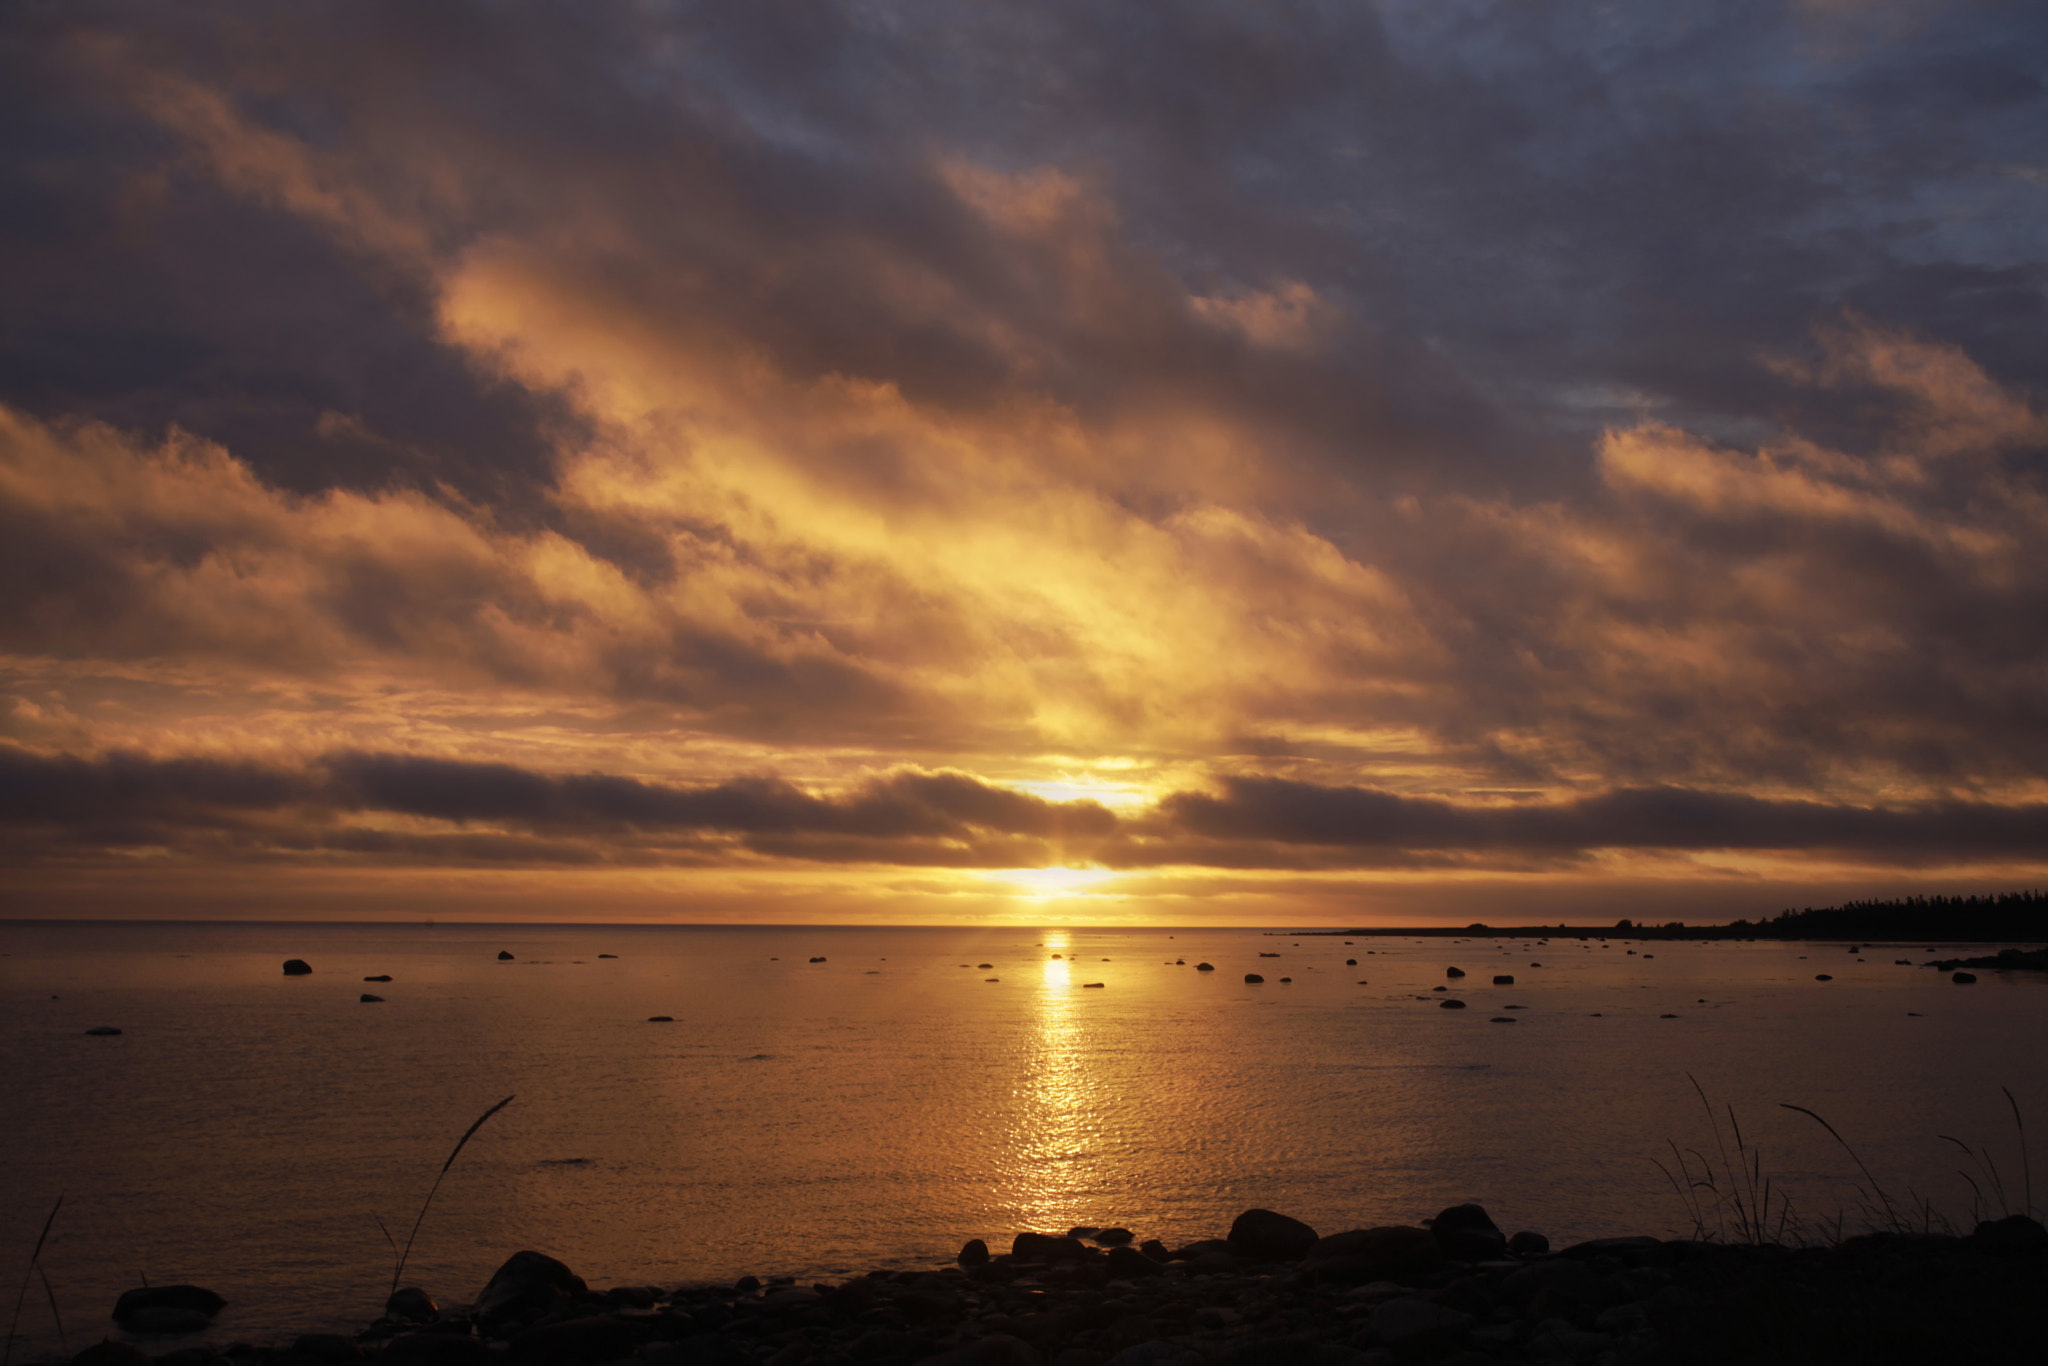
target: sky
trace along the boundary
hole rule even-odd
[[[2048,863],[2048,8],[1935,0],[1384,0],[1349,3],[619,3],[15,0],[0,24],[0,916],[1288,925],[1721,921],[1858,897],[2042,886]]]

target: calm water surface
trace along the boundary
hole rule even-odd
[[[227,1295],[215,1342],[361,1325],[378,1313],[393,1267],[379,1219],[402,1239],[451,1144],[491,1102],[517,1096],[470,1144],[440,1190],[405,1275],[445,1300],[468,1301],[508,1253],[527,1246],[559,1256],[598,1287],[786,1273],[809,1277],[947,1261],[965,1239],[1112,1222],[1171,1243],[1220,1234],[1245,1207],[1277,1207],[1325,1231],[1422,1218],[1464,1199],[1560,1242],[1615,1233],[1689,1234],[1692,1222],[1652,1159],[1671,1160],[1667,1140],[1713,1153],[1713,1134],[1687,1075],[1726,1108],[1810,1221],[1857,1216],[1852,1163],[1791,1101],[1826,1115],[1896,1198],[1911,1188],[1959,1221],[1972,1211],[1952,1134],[1993,1153],[2019,1202],[2019,1155],[2002,1085],[2038,1125],[2048,1122],[2048,980],[1987,972],[1969,989],[1918,966],[1931,946],[1547,942],[1342,939],[1244,931],[150,924],[56,925],[0,922],[0,1063],[10,1141],[0,1145],[0,1267],[13,1287],[53,1199],[66,1199],[43,1259],[74,1349],[110,1330],[104,1315],[123,1288],[189,1280]],[[21,1321],[31,1355],[59,1350],[48,1305],[33,1298]],[[1431,993],[1454,963],[1471,1009],[1441,1010]],[[285,957],[309,959],[312,977],[283,978]]]

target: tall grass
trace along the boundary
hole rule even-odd
[[[399,1287],[405,1265],[424,1218],[442,1181],[465,1146],[489,1119],[510,1104],[515,1096],[508,1096],[483,1112],[456,1143],[436,1177],[421,1207],[403,1248],[399,1248],[379,1218],[378,1223],[397,1257],[390,1290],[394,1295]]]
[[[1686,1074],[1709,1120],[1720,1167],[1697,1149],[1680,1149],[1675,1141],[1667,1139],[1676,1165],[1675,1171],[1656,1158],[1652,1159],[1676,1190],[1692,1221],[1695,1239],[1760,1244],[1804,1236],[1789,1198],[1774,1189],[1773,1180],[1762,1172],[1762,1153],[1746,1144],[1732,1105],[1726,1108],[1727,1124],[1735,1146],[1731,1155],[1720,1119],[1696,1077]]]
[[[30,1283],[40,1271],[39,1258],[58,1212],[63,1204],[64,1196],[60,1193],[42,1227],[20,1285],[10,1321],[4,1352],[0,1354],[0,1366],[6,1366],[11,1360],[12,1350],[16,1340],[20,1316]],[[54,1294],[50,1288],[47,1276],[43,1275],[42,1280],[54,1317],[57,1311]],[[60,1316],[57,1320],[61,1342],[64,1336]]]
[[[1716,1157],[1666,1139],[1674,1164],[1651,1158],[1677,1193],[1698,1240],[1749,1243],[1841,1243],[1849,1216],[1841,1211],[1811,1228],[1796,1215],[1792,1202],[1764,1172],[1761,1152],[1746,1142],[1732,1106],[1725,1107],[1727,1130],[1697,1079],[1686,1074],[1709,1119]],[[1824,1117],[1809,1107],[1780,1102],[1780,1107],[1806,1116],[1820,1126],[1846,1154],[1858,1174],[1853,1185],[1860,1222],[1871,1231],[1905,1234],[1954,1233],[1957,1227],[1930,1199],[1909,1189],[1895,1198],[1847,1139]],[[2023,1116],[2010,1088],[2001,1087],[2014,1117],[2022,1186],[2019,1206],[2010,1199],[2002,1170],[1986,1146],[1975,1147],[1950,1135],[1936,1135],[1963,1152],[1969,1167],[1957,1171],[1973,1192],[1968,1228],[1997,1215],[2034,1214],[2030,1160]]]

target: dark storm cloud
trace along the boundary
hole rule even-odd
[[[1178,793],[1160,803],[1163,818],[1190,833],[1220,840],[1260,840],[1283,844],[1419,850],[1498,849],[1572,854],[1597,849],[1712,850],[1841,850],[1871,855],[1940,853],[1964,857],[2031,854],[2048,841],[2048,804],[2007,805],[1954,801],[1872,808],[1667,788],[1619,789],[1562,803],[1503,807],[1475,807],[1366,789],[1322,787],[1280,780],[1247,778],[1227,781],[1224,796]]]
[[[1645,400],[1681,420],[1762,421],[1808,399],[1750,364],[1757,350],[1799,347],[1812,320],[1848,303],[1958,342],[2007,381],[2042,369],[2041,258],[2010,216],[2037,209],[2044,22],[2029,6],[1922,6],[1910,42],[1869,42],[1836,7],[1589,11],[1563,4],[1379,12],[1367,6],[677,5],[613,9],[377,4],[21,7],[11,29],[12,160],[0,173],[10,243],[9,396],[36,412],[88,412],[139,427],[175,420],[220,439],[288,487],[361,486],[401,472],[499,499],[493,481],[545,478],[550,400],[486,381],[433,337],[431,261],[487,237],[544,241],[601,220],[606,238],[576,252],[584,286],[763,351],[791,375],[840,373],[891,381],[916,399],[974,405],[1022,388],[1103,413],[1190,394],[1348,467],[1445,483],[1539,484],[1569,475],[1584,436]],[[167,70],[221,88],[255,124],[337,154],[386,215],[408,213],[428,260],[396,260],[215,181],[146,113],[147,75]],[[1096,309],[1079,308],[1061,266],[1098,228],[1078,218],[1028,244],[995,240],[929,172],[945,148],[1002,170],[1064,165],[1112,191],[1122,220]],[[1219,296],[1301,279],[1350,316],[1320,356],[1275,358],[1187,319],[1179,282]],[[888,265],[909,263],[952,295],[943,311],[908,303]],[[1855,435],[1861,420],[1837,406],[1800,414],[1819,436]]]
[[[754,855],[805,861],[978,869],[1030,866],[1068,857],[1126,870],[1178,865],[1219,869],[1540,870],[1569,866],[1593,851],[1831,851],[1885,861],[2025,857],[2048,843],[2048,805],[1945,801],[1877,808],[1664,788],[1620,789],[1557,803],[1481,807],[1377,791],[1251,777],[1226,781],[1221,795],[1175,792],[1150,812],[1125,821],[1093,802],[1052,802],[955,773],[897,771],[835,796],[819,796],[769,776],[687,788],[604,774],[545,774],[513,766],[387,754],[338,753],[304,769],[116,753],[94,760],[0,749],[0,811],[14,856],[149,844],[240,859],[327,855],[378,863],[468,862],[687,866],[731,857],[711,836],[735,838]],[[421,817],[457,829],[391,829],[347,823],[360,813]]]

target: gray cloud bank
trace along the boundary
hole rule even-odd
[[[1476,807],[1361,788],[1332,788],[1272,779],[1231,779],[1219,794],[1173,793],[1149,809],[1120,817],[1093,801],[1054,802],[953,772],[897,771],[835,796],[818,796],[768,776],[685,788],[599,774],[547,775],[512,766],[345,752],[297,769],[209,759],[156,759],[117,753],[92,761],[0,749],[0,821],[9,862],[24,866],[147,845],[174,856],[215,855],[232,846],[243,859],[286,860],[339,856],[375,863],[420,857],[490,864],[669,866],[741,852],[821,862],[993,869],[1087,861],[1129,872],[1162,866],[1338,870],[1422,866],[1445,855],[1477,869],[1577,860],[1597,851],[1814,851],[1905,864],[2033,856],[2048,839],[2048,805],[1950,801],[1875,808],[1654,788],[1614,790],[1568,802]],[[362,816],[416,818],[403,828],[357,822]]]

